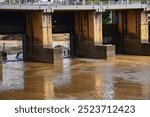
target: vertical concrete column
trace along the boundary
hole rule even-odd
[[[43,30],[43,46],[46,47],[52,47],[52,18],[51,14],[45,13],[43,15],[43,19],[42,24],[43,22],[43,28],[42,26]]]
[[[41,11],[35,11],[31,13],[30,14],[30,18],[28,15],[27,19],[27,23],[30,25],[27,25],[27,35],[31,38],[29,39],[34,38],[34,42],[38,42],[35,44],[39,44],[44,47],[49,47],[51,45],[52,41],[52,26],[51,15],[49,14],[44,13]]]
[[[89,37],[89,31],[88,18],[88,12],[86,11],[78,13],[80,14],[81,23],[80,21],[81,27],[80,26],[81,33],[80,33],[84,38],[88,39]]]
[[[89,11],[88,17],[89,29],[89,37],[93,40],[95,45],[101,45],[102,43],[102,13],[100,13],[93,11]]]
[[[76,36],[77,36],[79,41],[84,40],[91,40],[89,29],[90,25],[89,24],[89,20],[88,15],[89,15],[88,11],[81,11],[77,13],[76,12],[74,16],[75,20],[74,19],[75,23],[75,26],[74,24],[75,28],[75,32],[74,32]]]
[[[102,13],[98,13],[95,11],[80,11],[79,13],[75,13],[75,34],[79,36],[77,37],[81,37],[90,41],[94,42],[95,46],[96,45],[102,44]]]
[[[149,31],[148,26],[148,17],[146,16],[148,16],[146,12],[142,11],[141,14],[141,43],[149,42],[148,41],[148,37],[149,39],[148,34],[148,29]]]
[[[88,15],[88,19],[89,29],[89,38],[91,38],[91,39],[94,43],[94,33],[95,35],[94,30],[95,26],[94,28],[95,24],[94,26],[95,18],[94,20],[95,16],[95,11],[89,11]]]
[[[32,13],[32,22],[33,26],[34,38],[35,39],[42,41],[43,41],[43,32],[42,28],[43,28],[42,22],[42,18],[43,12],[39,12],[38,10],[38,12],[36,11]]]
[[[123,30],[122,26],[123,28],[122,19],[122,15],[123,15],[120,11],[118,14],[118,31],[121,32],[123,31],[122,28]]]
[[[137,23],[136,20],[137,22],[137,17],[136,12],[137,14],[136,10],[128,10],[127,13],[127,33],[126,38],[129,39],[137,39]]]
[[[76,36],[80,36],[82,34],[79,34],[80,31],[79,26],[80,26],[79,13],[74,13],[74,25],[75,23],[74,28],[74,33]]]
[[[51,16],[50,14],[46,14],[42,11],[31,11],[27,13],[26,28],[26,38],[27,36],[25,43],[26,47],[26,59],[29,59],[42,62],[48,62],[53,63],[55,61],[54,54],[56,54],[54,50],[51,48],[52,36],[52,27]]]
[[[94,41],[95,45],[101,45],[103,40],[102,39],[102,13],[95,13],[94,24]]]
[[[75,42],[75,55],[82,57],[95,58],[99,58],[106,59],[107,57],[114,56],[115,54],[115,48],[114,46],[110,46],[102,45],[103,40],[102,39],[102,13],[99,13],[95,11],[80,11],[75,13],[75,20],[74,26],[75,24],[75,30],[74,35],[75,33],[75,39],[77,39],[73,42]]]
[[[26,34],[29,39],[31,39],[33,34],[32,21],[32,12],[28,12],[30,13],[26,13]]]
[[[124,11],[120,11],[119,13],[118,11],[118,37],[116,45],[117,51],[117,53],[123,53],[124,51],[124,31],[125,33],[124,29],[125,25],[126,25],[124,21],[125,21],[125,12]]]
[[[25,40],[23,45],[25,46],[23,47],[26,52],[25,54],[24,52],[24,58],[27,59],[31,58],[33,55],[33,49],[34,45],[32,44],[34,44],[33,29],[32,14],[32,12],[28,12],[27,14],[26,12],[26,33]]]

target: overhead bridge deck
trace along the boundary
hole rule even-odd
[[[149,11],[150,9],[149,5],[150,3],[150,2],[146,1],[137,1],[139,2],[133,1],[127,2],[123,2],[123,0],[121,1],[113,1],[93,2],[75,1],[65,2],[67,1],[51,2],[44,2],[26,3],[20,3],[22,2],[12,3],[11,2],[9,3],[1,2],[0,5],[0,10],[44,10],[46,12],[51,12],[58,11],[63,10],[61,11],[82,10],[96,10],[98,12],[102,12],[106,10],[117,10],[134,9],[143,9]]]

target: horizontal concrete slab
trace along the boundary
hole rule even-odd
[[[103,11],[102,7],[101,7],[97,5],[96,6],[92,5],[85,5],[87,6],[79,5],[80,6],[76,5],[63,5],[59,6],[55,5],[50,5],[46,4],[48,5],[0,5],[0,10],[26,10],[24,11],[33,10],[44,10],[46,12],[50,12],[62,10],[60,11],[69,11],[74,10],[72,11],[77,10],[95,10],[99,12],[102,12]]]
[[[46,12],[61,11],[59,10],[64,11],[70,11],[74,10],[72,11],[79,10],[96,10],[98,12],[103,12],[105,10],[118,10],[135,9],[141,9],[150,10],[148,6],[148,4],[135,3],[131,4],[96,4],[80,5],[74,4],[70,5],[64,4],[47,4],[49,3],[42,4],[38,3],[40,4],[14,4],[10,5],[6,4],[0,4],[0,10],[44,10]]]

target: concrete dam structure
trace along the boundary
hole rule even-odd
[[[53,1],[49,2],[31,2],[21,1],[13,3],[11,1],[5,2],[0,2],[0,34],[22,34],[23,48],[23,56],[25,60],[32,60],[36,61],[54,63],[58,61],[62,60],[62,49],[56,48],[52,48],[52,35],[62,33],[70,33],[70,40],[71,52],[72,56],[82,57],[86,58],[105,59],[116,54],[116,53],[121,54],[147,55],[150,55],[149,32],[149,23],[148,19],[149,7],[149,2],[145,1],[135,2],[136,1],[121,0],[116,1],[99,2],[95,3],[93,2],[79,1],[61,1],[57,2]],[[102,13],[106,11],[111,11],[114,25],[108,26],[103,24],[102,19]],[[104,43],[104,35],[114,36],[114,43]],[[111,30],[114,26],[116,30],[113,34]]]

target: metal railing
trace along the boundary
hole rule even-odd
[[[103,6],[108,5],[124,5],[139,4],[150,4],[150,0],[120,0],[116,1],[114,0],[106,1],[102,1],[96,0],[98,1],[91,1],[93,0],[89,1],[83,0],[84,1],[72,0],[55,0],[51,2],[47,1],[43,1],[37,0],[39,1],[23,0],[0,0],[0,5],[41,5],[50,6],[48,5],[55,6],[61,6],[76,5],[96,5],[94,6],[98,5],[96,6],[101,5]]]

